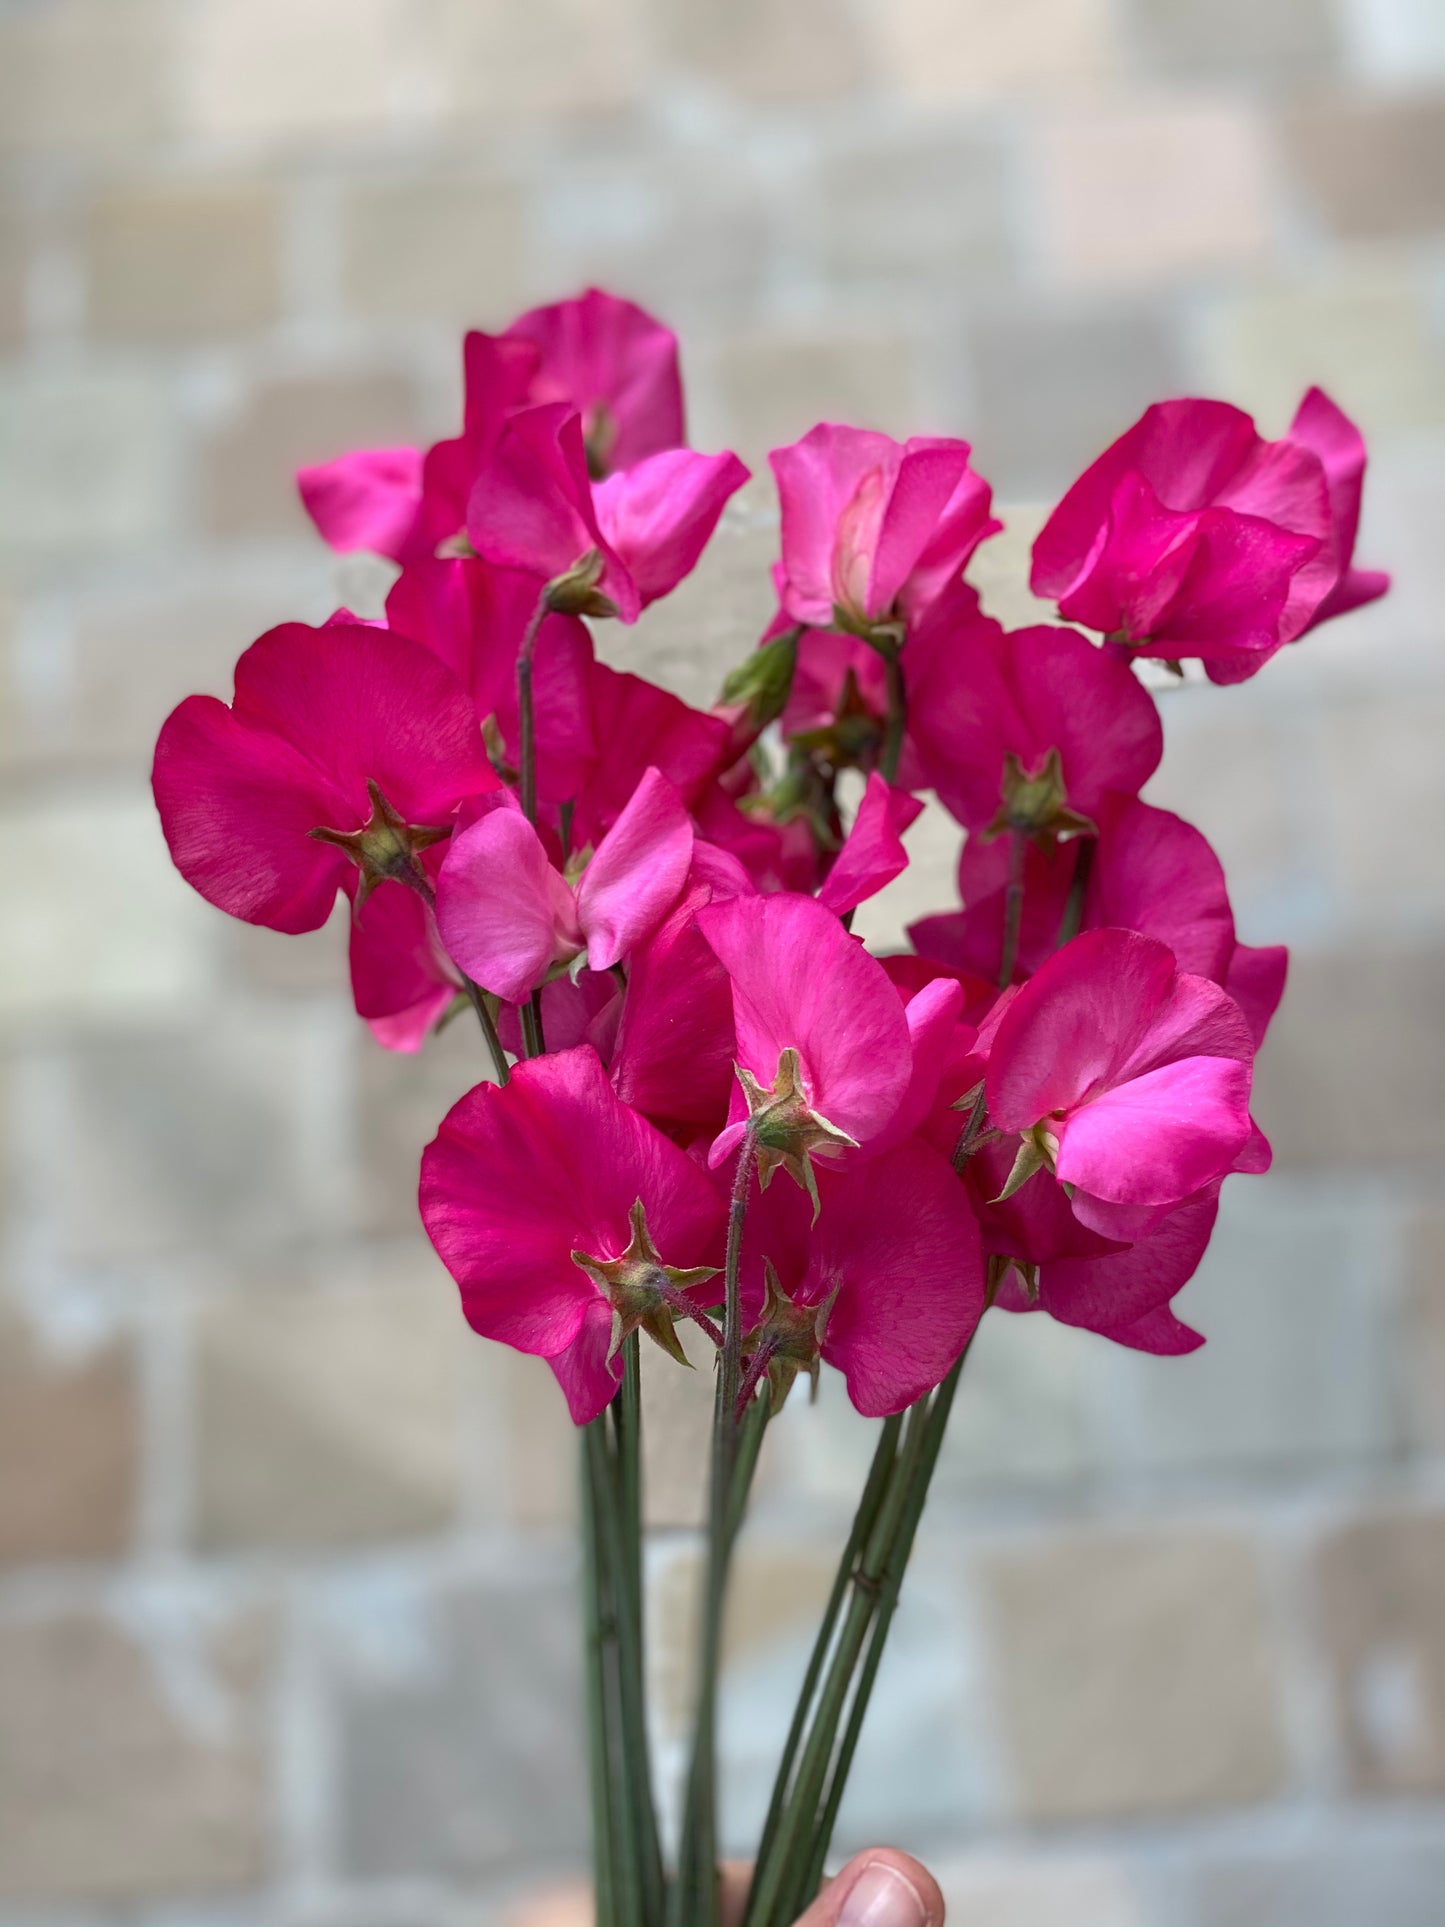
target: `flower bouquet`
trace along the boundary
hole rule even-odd
[[[382,617],[273,628],[239,658],[232,701],[190,696],[161,729],[153,786],[174,863],[203,897],[234,916],[289,933],[317,929],[346,895],[354,1004],[382,1048],[413,1053],[453,1018],[479,1025],[478,1083],[450,1109],[420,1159],[420,1213],[475,1332],[548,1360],[580,1440],[589,1761],[597,1927],[711,1927],[718,1919],[717,1686],[728,1574],[771,1419],[827,1366],[878,1436],[779,1762],[746,1906],[746,1927],[782,1927],[815,1893],[970,1344],[983,1315],[1044,1314],[1145,1352],[1180,1355],[1203,1342],[1170,1308],[1207,1246],[1224,1178],[1270,1162],[1249,1110],[1253,1058],[1284,987],[1286,952],[1238,943],[1221,866],[1197,829],[1140,798],[1163,753],[1155,686],[1244,680],[1319,623],[1383,593],[1387,580],[1352,565],[1365,455],[1358,431],[1318,389],[1274,443],[1226,403],[1181,399],[1154,405],[1070,487],[1035,541],[1030,585],[1068,624],[1005,632],[965,579],[973,551],[1001,527],[965,442],[822,425],[770,457],[781,508],[775,620],[706,713],[596,657],[591,623],[629,624],[691,571],[747,471],[737,457],[687,447],[675,337],[633,305],[594,290],[466,340],[462,432],[432,447],[359,452],[300,474],[303,501],[332,548],[375,552],[399,566]],[[675,1842],[661,1838],[649,1754],[641,1524],[642,1339],[687,1368],[678,1327],[690,1322],[716,1354],[706,1559],[691,1760]],[[912,925],[909,953],[874,957],[850,932],[855,910],[903,871],[925,790],[962,830],[958,905]]]

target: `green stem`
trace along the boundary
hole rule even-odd
[[[645,1686],[645,1613],[642,1565],[643,1521],[641,1482],[641,1405],[639,1337],[635,1331],[623,1343],[623,1384],[612,1408],[616,1439],[618,1546],[616,1569],[619,1632],[618,1651],[624,1778],[630,1789],[642,1899],[641,1927],[664,1927],[665,1880],[654,1798]]]
[[[896,1415],[884,1421],[865,1486],[840,1561],[805,1673],[777,1772],[757,1854],[757,1866],[760,1871],[768,1864],[790,1789],[794,1766],[807,1724],[807,1720],[859,1554],[870,1535],[895,1458],[901,1421]],[[748,1927],[757,1927],[759,1916],[751,1894],[745,1918]]]
[[[499,1084],[504,1085],[509,1081],[510,1071],[506,1056],[494,1021],[486,1004],[484,994],[479,985],[463,974],[463,984],[481,1027]]]
[[[907,711],[904,673],[898,647],[894,646],[884,654],[887,678],[887,710],[883,744],[879,765],[880,772],[890,784],[896,781],[905,736]]]
[[[530,1060],[545,1053],[545,1041],[542,1024],[541,1009],[541,994],[539,990],[534,992],[530,1000],[518,1007],[524,1047],[524,1056]]]
[[[544,588],[524,633],[518,656],[516,672],[519,720],[519,796],[523,812],[529,822],[535,825],[537,816],[535,728],[533,682],[533,658],[537,635],[548,611],[548,592]]]
[[[875,1622],[832,1773],[802,1891],[804,1903],[817,1892],[842,1799],[913,1546],[942,1445],[967,1353],[967,1346],[932,1399],[928,1412],[924,1441],[896,1541],[889,1558]]]
[[[618,1494],[605,1414],[586,1427],[590,1477],[589,1492],[598,1530],[604,1634],[602,1653],[606,1761],[610,1780],[609,1804],[614,1822],[611,1852],[618,1927],[642,1921],[643,1898],[636,1782],[631,1766],[623,1676],[623,1648],[628,1642],[624,1627],[627,1616],[623,1550],[618,1508]]]
[[[1015,827],[1010,829],[1009,865],[1005,897],[1003,938],[999,977],[999,990],[1006,990],[1012,982],[1017,960],[1021,929],[1025,884],[1025,864],[1027,849],[1027,833]]]
[[[1088,836],[1079,839],[1070,886],[1056,941],[1056,948],[1061,947],[1078,934],[1081,925],[1087,889],[1096,849],[1096,837]]]
[[[604,1422],[599,1419],[581,1430],[581,1505],[584,1553],[584,1645],[595,1912],[596,1927],[622,1927],[617,1902],[613,1848],[615,1834],[612,1804],[613,1780],[607,1705],[607,1646],[610,1638],[598,1520],[592,1432]]]

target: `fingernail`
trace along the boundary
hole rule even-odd
[[[865,1867],[843,1898],[838,1918],[838,1927],[929,1927],[929,1914],[922,1897],[913,1884],[901,1871],[885,1862],[873,1862]]]

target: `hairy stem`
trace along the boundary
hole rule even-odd
[[[548,610],[547,591],[544,587],[524,633],[517,661],[516,675],[519,723],[519,796],[523,812],[529,822],[535,825],[537,816],[536,791],[536,758],[533,680],[533,664],[536,639]]]
[[[1020,939],[1025,885],[1025,864],[1027,848],[1027,832],[1018,828],[1010,828],[1009,865],[1005,896],[1003,936],[998,989],[1005,990],[1011,984],[1016,966]]]

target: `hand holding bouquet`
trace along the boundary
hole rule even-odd
[[[728,1573],[771,1417],[836,1370],[877,1446],[803,1681],[741,1915],[746,1927],[791,1922],[814,1897],[969,1345],[983,1315],[1044,1314],[1145,1352],[1178,1355],[1203,1342],[1170,1308],[1206,1249],[1226,1176],[1265,1170],[1270,1149],[1249,1115],[1253,1059],[1284,987],[1285,952],[1239,944],[1221,867],[1199,831],[1140,798],[1164,747],[1156,699],[1137,672],[1234,682],[1387,584],[1352,561],[1365,457],[1359,433],[1317,389],[1276,443],[1227,404],[1186,400],[1155,405],[1070,488],[1035,542],[1031,582],[1068,624],[1005,632],[966,581],[969,558],[1000,527],[965,443],[822,425],[771,457],[782,509],[776,619],[707,713],[596,659],[590,623],[631,623],[690,572],[747,471],[735,456],[687,448],[675,338],[635,306],[595,291],[466,340],[463,429],[432,449],[367,451],[301,473],[302,496],[325,539],[399,565],[383,617],[272,629],[240,657],[232,702],[191,696],[161,730],[153,786],[174,861],[197,890],[227,913],[289,933],[317,929],[347,896],[354,1003],[382,1048],[413,1052],[454,1015],[480,1025],[478,1076],[421,1155],[420,1212],[475,1332],[548,1360],[581,1443],[590,1765],[598,1927],[717,1927],[717,1688]],[[640,1346],[645,1337],[684,1368],[683,1324],[695,1325],[716,1357],[708,1538],[692,1759],[677,1842],[663,1845],[654,1799],[644,1681]],[[902,872],[925,790],[962,828],[958,904],[912,926],[910,953],[876,958],[850,933],[854,911]]]

